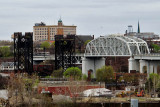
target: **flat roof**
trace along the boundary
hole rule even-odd
[[[32,26],[35,27],[60,27],[57,25],[47,25],[45,26]],[[78,26],[70,25],[64,25],[61,27],[76,27]]]

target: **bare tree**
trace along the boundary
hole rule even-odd
[[[67,87],[68,85],[68,87],[70,94],[70,95],[72,98],[73,103],[77,103],[78,100],[79,102],[82,96],[83,91],[87,89],[86,88],[87,85],[85,81],[69,81]]]
[[[21,104],[25,104],[32,105],[32,100],[35,96],[34,91],[34,87],[38,84],[38,80],[36,76],[36,75],[29,76],[26,74],[17,74],[14,76],[10,77],[9,81],[8,82],[8,88],[7,86],[8,94],[8,98],[10,105],[15,106]]]

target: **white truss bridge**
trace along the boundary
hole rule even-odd
[[[114,56],[129,56],[141,54],[148,54],[150,53],[146,42],[144,40],[131,36],[114,35],[109,35],[111,36],[100,37],[91,41],[87,44],[84,56],[87,57],[97,57],[101,56],[99,57]]]
[[[143,73],[143,67],[146,66],[147,68],[147,73],[157,72],[157,66],[160,66],[160,54],[150,54],[150,52],[147,44],[144,40],[137,38],[133,36],[114,35],[113,35],[109,35],[109,36],[100,37],[95,39],[91,41],[87,44],[86,49],[84,54],[77,54],[75,55],[76,61],[75,63],[78,64],[82,64],[82,72],[86,74],[87,74],[88,70],[92,69],[95,74],[96,69],[97,69],[105,65],[105,57],[117,57],[130,57],[130,59],[128,59],[129,71],[130,73],[130,70],[135,70],[141,72],[139,73]],[[55,59],[54,55],[45,55],[47,56],[41,55],[35,55],[33,58],[34,61],[45,60],[55,60]]]
[[[84,58],[82,60],[82,72],[86,74],[87,74],[88,70],[92,69],[94,74],[97,69],[105,65],[105,57],[127,57],[131,57],[128,59],[128,63],[129,73],[130,71],[131,70],[135,70],[141,72],[139,73],[143,73],[143,67],[146,66],[147,68],[147,73],[157,73],[157,66],[160,66],[160,54],[150,54],[150,52],[147,43],[143,40],[139,38],[137,38],[133,36],[113,35],[110,35],[108,36],[100,37],[95,39],[91,41],[87,44],[86,49],[84,54]]]

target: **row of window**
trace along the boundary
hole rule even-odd
[[[64,30],[76,30],[76,28],[70,27],[63,27]],[[48,30],[48,28],[47,28],[41,27],[43,28],[35,28],[35,30]],[[51,28],[49,29],[53,31],[57,30],[57,27],[53,28]]]
[[[35,38],[45,38],[49,36],[47,36],[35,36]],[[55,36],[51,36],[49,37],[53,37]]]
[[[63,31],[72,32],[77,32],[74,30],[69,30],[63,29]],[[48,30],[45,31],[41,30],[35,30],[35,32],[48,32]],[[56,32],[58,30],[50,30],[50,32]]]
[[[42,28],[44,27],[40,28],[35,28],[35,30],[48,30],[48,28]],[[50,30],[55,30],[57,28],[50,28]]]
[[[46,36],[35,36],[35,40],[37,41],[46,40],[49,38]],[[54,40],[54,36],[50,36],[50,40]]]
[[[48,31],[35,31],[35,33],[48,33]],[[54,31],[50,31],[50,33],[53,33]],[[56,33],[57,32],[55,32],[55,33]]]
[[[77,33],[73,32],[64,31],[64,34],[75,34]],[[48,35],[48,33],[41,33],[37,32],[39,33],[35,33],[35,35]],[[52,32],[51,31],[50,35],[54,35],[53,36],[57,34]]]
[[[44,38],[46,39],[39,39],[35,38],[35,41],[46,41],[48,39]],[[54,38],[51,38],[49,39],[54,41]]]
[[[62,29],[67,30],[76,30],[76,28],[69,27],[65,27]]]
[[[35,33],[36,36],[42,35],[43,36],[47,36],[49,34],[47,33]],[[74,32],[64,32],[64,35],[73,34],[77,34]],[[50,33],[51,36],[57,35],[54,33]]]
[[[48,30],[48,28],[35,28],[35,30]]]
[[[35,30],[35,32],[48,32],[48,30]],[[50,30],[50,32],[54,32],[58,30]]]
[[[35,35],[48,35],[48,33],[35,33]],[[55,34],[56,33],[51,33],[49,34],[54,36]]]
[[[49,31],[35,31],[35,33],[47,33]],[[62,30],[65,32],[74,32],[76,31],[68,30]],[[50,33],[56,32],[55,33],[58,31],[50,31]]]

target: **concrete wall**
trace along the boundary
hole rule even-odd
[[[154,60],[145,60],[139,59],[141,60],[135,60],[135,59],[131,57],[131,58],[128,59],[129,67],[129,72],[130,74],[130,70],[135,70],[141,72],[139,73],[144,73],[143,70],[144,66],[148,67],[147,68],[147,74],[149,75],[151,73],[157,73],[157,67],[160,66],[160,61]]]
[[[82,60],[82,73],[88,75],[88,70],[91,70],[89,69],[93,70],[93,74],[95,78],[95,76],[96,70],[100,68],[105,65],[105,58],[98,58],[92,57],[94,58],[89,58],[83,57]]]
[[[139,68],[139,61],[134,59],[134,57],[133,59],[132,57],[128,59],[128,64],[129,62],[128,66],[129,70],[128,68],[129,72],[128,70],[129,74],[131,69],[132,70],[140,71]]]

